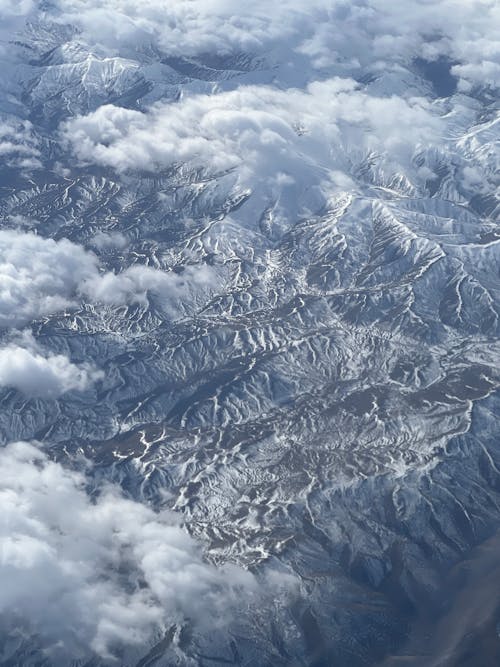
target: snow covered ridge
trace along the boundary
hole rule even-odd
[[[411,651],[422,665],[421,620],[442,609],[443,574],[499,525],[500,282],[499,173],[500,6],[494,0],[388,1],[285,0],[281,2],[210,0],[0,0],[0,467],[1,471],[0,662],[11,667],[91,665],[370,665]]]

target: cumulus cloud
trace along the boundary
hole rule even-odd
[[[57,241],[41,237],[33,233],[2,229],[0,233],[0,327],[18,327],[38,318],[63,310],[76,304],[82,296],[91,302],[118,305],[144,301],[149,290],[167,299],[176,298],[188,289],[192,283],[204,284],[210,281],[210,269],[206,267],[188,269],[182,274],[141,266],[131,266],[120,273],[102,272],[96,255],[65,239]]]
[[[12,230],[1,230],[0,235],[0,328],[20,326],[34,319],[62,310],[71,304],[77,287],[86,279],[92,278],[98,274],[98,257],[65,239],[58,241],[43,238],[31,233],[24,233]]]
[[[0,387],[9,387],[17,389],[27,396],[35,398],[56,398],[69,391],[73,390],[82,391],[86,389],[95,381],[103,377],[103,373],[87,363],[79,364],[72,363],[67,356],[59,354],[51,354],[38,347],[34,340],[28,340],[24,337],[23,345],[12,343],[0,349]]]
[[[456,65],[451,68],[453,74],[460,78],[460,89],[466,92],[470,90],[473,84],[480,84],[495,87],[500,87],[500,62],[493,62],[488,60],[484,60],[478,63],[469,63],[460,65]]]
[[[323,19],[311,36],[306,36],[299,49],[311,57],[318,67],[326,66],[330,67],[340,62],[350,61],[353,65],[368,66],[372,63],[379,69],[388,65],[405,64],[414,57],[421,57],[433,60],[443,57],[465,63],[481,63],[485,58],[498,61],[500,54],[498,39],[500,27],[500,12],[498,4],[493,0],[474,0],[470,2],[459,0],[439,0],[432,2],[417,0],[396,4],[387,0],[355,0],[347,4],[343,2],[325,3]]]
[[[365,155],[375,151],[394,162],[395,168],[401,163],[408,168],[415,147],[422,141],[430,142],[438,133],[441,121],[432,114],[429,104],[423,99],[415,98],[404,100],[398,97],[374,97],[360,90],[352,79],[333,79],[310,84],[306,90],[293,89],[280,90],[267,86],[249,86],[211,96],[199,95],[188,97],[176,103],[156,105],[147,113],[106,105],[87,115],[75,117],[62,125],[63,137],[82,162],[96,162],[123,171],[128,169],[153,170],[175,163],[186,163],[216,171],[237,168],[244,184],[251,187],[266,182],[279,184],[298,182],[318,183],[329,178],[329,171],[347,169],[354,153]]]
[[[94,652],[106,658],[123,645],[142,645],[167,624],[189,617],[201,623],[208,617],[212,625],[224,617],[224,609],[230,608],[233,597],[242,588],[248,592],[254,589],[253,578],[247,573],[234,567],[218,569],[204,561],[200,547],[179,524],[177,517],[169,512],[156,513],[142,504],[125,499],[115,487],[107,486],[95,500],[86,495],[86,477],[51,461],[35,445],[21,442],[8,445],[0,450],[0,499],[2,510],[0,525],[0,541],[2,557],[0,561],[0,614],[7,618],[21,619],[44,640],[50,664],[68,664],[68,654],[73,660]]]

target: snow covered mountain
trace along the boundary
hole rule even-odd
[[[0,666],[306,665],[313,667],[379,665],[497,665],[500,657],[497,565],[500,494],[500,352],[499,7],[490,0],[388,3],[384,0],[341,2],[287,0],[276,7],[252,0],[243,7],[224,0],[0,1],[0,86],[0,354],[1,526]]]

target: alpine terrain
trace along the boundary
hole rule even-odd
[[[399,667],[494,667],[500,664],[500,4],[494,0],[296,0],[0,0],[0,666],[5,667],[286,667]]]

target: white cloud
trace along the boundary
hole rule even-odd
[[[311,84],[304,90],[295,89],[281,90],[268,86],[241,86],[236,90],[209,95],[195,95],[170,104],[156,104],[147,113],[106,105],[85,116],[78,116],[64,123],[61,128],[64,139],[81,163],[99,163],[123,172],[130,170],[154,171],[176,164],[210,173],[231,172],[231,177],[226,180],[227,187],[252,193],[251,205],[243,207],[235,214],[242,224],[254,224],[264,212],[272,211],[269,226],[271,233],[279,233],[298,217],[322,209],[333,193],[347,186],[355,189],[365,186],[354,181],[357,167],[370,163],[375,165],[374,179],[382,185],[389,185],[393,178],[403,174],[411,186],[418,187],[422,180],[413,163],[415,153],[441,139],[442,121],[428,102],[422,98],[378,97],[363,92],[353,80],[337,78]]]
[[[99,230],[92,239],[92,245],[96,248],[100,250],[124,249],[129,244],[126,236],[119,232],[111,232],[107,233]]]
[[[212,277],[210,269],[204,266],[188,269],[182,274],[141,266],[132,266],[117,274],[100,271],[98,258],[80,246],[65,239],[59,241],[43,238],[32,233],[9,230],[2,230],[0,234],[0,327],[4,328],[21,326],[34,319],[58,312],[77,303],[82,296],[92,303],[104,303],[112,306],[144,301],[148,291],[154,292],[166,300],[175,299],[188,291],[191,285],[209,284]]]
[[[237,7],[229,0],[153,0],[149,3],[142,0],[112,0],[104,5],[97,0],[58,0],[59,20],[79,26],[86,40],[113,48],[151,43],[158,46],[166,53],[186,56],[205,53],[223,53],[243,51],[259,51],[272,42],[299,30],[299,18],[304,18],[317,7],[325,3],[321,0],[310,0],[307,13],[303,11],[303,3],[292,0],[288,0],[272,5],[261,0],[253,0]]]
[[[331,177],[331,172],[349,169],[353,155],[363,156],[374,151],[394,168],[410,168],[412,155],[420,141],[430,143],[438,134],[441,123],[425,100],[375,97],[360,91],[351,79],[332,79],[310,84],[306,90],[291,89],[283,91],[267,86],[249,86],[209,96],[197,95],[172,104],[155,106],[147,113],[106,105],[87,115],[74,118],[61,125],[63,136],[81,162],[96,162],[123,171],[128,169],[153,170],[175,163],[186,163],[213,171],[237,168],[243,185],[252,188],[263,183],[271,188],[297,182],[305,186],[317,185]]]
[[[24,233],[3,229],[0,233],[0,327],[13,327],[22,325],[32,320],[61,310],[71,304],[76,289],[83,280],[95,276],[98,272],[98,262],[97,257],[65,239],[58,241],[43,238],[31,233]]]
[[[174,299],[186,293],[190,286],[196,285],[208,286],[213,280],[213,274],[208,265],[194,268],[187,267],[182,274],[161,271],[151,267],[136,265],[128,268],[118,274],[110,272],[93,276],[85,280],[79,287],[79,291],[92,301],[110,305],[122,305],[145,302],[149,291],[168,299]]]
[[[85,491],[86,480],[81,474],[65,469],[30,443],[14,443],[0,449],[0,502],[3,510],[0,525],[0,580],[0,612],[6,619],[20,617],[49,644],[48,657],[52,664],[68,664],[67,660],[88,655],[91,650],[108,657],[119,645],[145,645],[155,631],[187,616],[200,623],[208,617],[212,626],[230,609],[233,597],[243,587],[247,594],[255,587],[250,574],[233,567],[218,569],[204,561],[200,547],[179,524],[176,516],[166,512],[158,514],[141,504],[124,498],[110,485],[93,501]]]
[[[452,66],[452,73],[461,79],[460,88],[466,92],[470,89],[472,83],[496,87],[500,87],[500,62],[495,62],[484,60],[478,63],[470,63]]]
[[[352,0],[348,3],[342,0],[286,0],[272,4],[259,0],[251,0],[237,6],[229,0],[111,0],[104,4],[98,0],[58,0],[51,15],[58,20],[78,26],[89,45],[98,45],[114,53],[144,45],[152,44],[168,54],[183,57],[212,54],[271,52],[283,62],[292,59],[296,50],[310,58],[313,67],[335,67],[337,72],[346,67],[369,66],[378,60],[386,64],[403,63],[416,56],[434,58],[445,56],[464,65],[471,64],[475,67],[462,75],[471,78],[480,75],[483,61],[500,62],[500,8],[496,0],[412,0],[396,4],[388,0]]]
[[[87,388],[104,374],[88,364],[74,364],[64,355],[57,355],[44,352],[32,341],[29,346],[10,344],[0,349],[0,386],[15,388],[30,397],[55,398],[68,391],[75,390],[81,391]]]
[[[242,53],[267,54],[271,61],[289,67],[299,52],[311,63],[310,71],[305,71],[303,61],[296,75],[300,79],[314,79],[314,68],[329,68],[334,74],[395,67],[418,57],[433,59],[443,56],[458,63],[463,83],[498,83],[497,67],[500,63],[500,4],[494,0],[410,0],[400,3],[384,0],[285,0],[273,4],[260,0],[250,0],[237,6],[230,0],[110,0],[56,0],[42,9],[31,0],[0,0],[0,12],[4,25],[1,31],[7,40],[24,20],[38,17],[75,26],[80,30],[79,42],[86,42],[89,52],[99,51],[105,54],[132,56],[138,48],[153,46],[168,55],[185,58],[207,55],[232,55]]]
[[[34,4],[33,0],[0,0],[0,17],[5,18],[3,17],[22,16],[27,14],[34,9]]]

